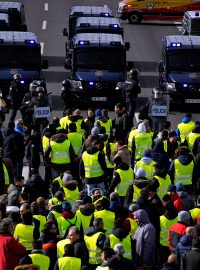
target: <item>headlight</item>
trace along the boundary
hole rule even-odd
[[[81,81],[71,80],[70,83],[71,81],[72,90],[81,89],[83,89]]]
[[[176,91],[175,83],[166,83],[166,91]]]
[[[122,84],[124,84],[122,82],[118,82],[115,88],[115,90],[118,90],[122,88]]]

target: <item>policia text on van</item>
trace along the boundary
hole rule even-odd
[[[139,23],[143,20],[171,20],[178,19],[182,17],[185,11],[190,10],[195,10],[200,9],[200,1],[190,0],[179,0],[181,1],[173,0],[168,0],[164,1],[160,0],[157,1],[153,0],[124,0],[118,3],[117,14],[118,17],[123,20],[127,20],[131,23]]]
[[[185,36],[180,35],[176,36],[165,36],[162,41],[162,52],[159,64],[159,82],[161,89],[166,92],[170,95],[171,99],[174,103],[186,104],[191,103],[200,103],[200,36]]]

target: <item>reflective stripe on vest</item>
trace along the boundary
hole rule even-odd
[[[59,258],[58,260],[58,264],[59,270],[80,270],[81,268],[81,260],[80,258],[70,257],[62,257],[64,258]]]
[[[66,244],[70,244],[70,240],[68,239],[63,239],[65,240],[60,240],[57,244],[57,250],[58,258],[62,258],[64,255],[64,248]]]
[[[135,137],[135,158],[140,159],[138,158],[142,158],[145,150],[148,149],[152,149],[152,135],[149,133],[138,133]]]
[[[86,246],[89,252],[89,263],[92,264],[100,264],[102,263],[101,254],[101,249],[97,247],[96,243],[99,236],[103,232],[98,232],[90,236],[85,235],[84,238]]]
[[[134,175],[132,168],[130,168],[127,170],[117,169],[116,171],[119,175],[121,180],[119,184],[117,185],[116,190],[116,191],[119,195],[120,196],[125,196],[129,185],[129,183],[132,179],[133,181]]]
[[[128,150],[131,151],[132,149],[132,144],[133,140],[138,133],[139,133],[138,130],[139,129],[133,129],[135,130],[131,130],[131,131],[128,138]]]
[[[137,169],[142,168],[143,168],[146,173],[146,177],[147,179],[151,179],[154,173],[153,170],[153,165],[157,163],[152,160],[149,164],[148,162],[148,164],[144,163],[142,159],[140,160],[136,163],[136,167]]]
[[[184,185],[191,185],[192,183],[192,177],[194,165],[194,163],[192,160],[189,164],[185,165],[184,165],[177,159],[174,160],[175,174],[175,178],[174,180],[175,184],[178,182],[182,183]]]
[[[89,154],[85,151],[82,156],[82,158],[84,165],[85,173],[85,177],[88,178],[98,177],[103,175],[103,171],[100,165],[98,160],[98,156],[100,152],[99,151],[93,154]]]
[[[42,254],[38,254],[40,253],[36,254],[31,254],[27,255],[31,258],[32,262],[32,264],[38,265],[41,267],[38,269],[43,270],[48,270],[50,265],[50,259],[49,257]]]
[[[105,159],[107,167],[108,168],[113,168],[116,166],[113,164],[111,164],[106,154],[106,146],[105,144],[104,151],[105,155]],[[111,152],[111,154],[113,154],[115,150],[115,143],[109,143],[110,148]]]
[[[179,126],[177,126],[180,133],[180,136],[181,142],[184,142],[186,138],[186,137],[194,128],[195,127],[195,123],[192,121],[191,121],[187,123],[181,123],[177,125]]]
[[[63,187],[64,193],[65,195],[64,200],[68,201],[72,206],[76,204],[76,200],[78,200],[79,196],[79,190],[77,186],[76,185],[76,189],[75,190],[71,190],[67,189],[69,188]]]
[[[87,216],[82,214],[80,210],[77,210],[76,212],[76,216],[78,216],[81,221],[81,222],[83,229],[89,228],[90,226],[91,220],[94,214],[92,213],[91,215]]]
[[[70,141],[75,152],[75,154],[79,156],[81,153],[83,139],[82,135],[76,132],[71,132],[66,136],[68,136],[68,140]]]
[[[32,243],[34,240],[33,236],[34,226],[32,225],[26,225],[21,223],[16,225],[13,236],[19,238],[19,242],[25,246],[26,250],[32,250]]]
[[[111,234],[109,235],[110,241],[110,247],[114,249],[114,246],[119,243],[123,245],[125,253],[123,255],[124,257],[129,259],[132,260],[132,252],[131,243],[131,239],[130,235],[129,235],[122,239],[122,241],[113,234]]]
[[[190,132],[186,138],[187,142],[188,142],[188,146],[190,149],[191,151],[193,149],[193,145],[196,139],[196,138],[200,137],[200,133],[196,133]]]
[[[166,193],[167,195],[167,189],[170,184],[171,184],[171,180],[169,175],[167,174],[165,178],[163,178],[158,176],[154,176],[154,179],[155,177],[158,181],[160,185],[159,186],[157,192],[158,196],[162,199],[162,198]]]
[[[168,246],[168,231],[171,225],[172,225],[178,222],[178,218],[176,216],[176,218],[171,220],[167,219],[163,214],[161,217],[160,215],[160,225],[161,229],[160,234],[160,244],[163,246]]]
[[[104,210],[106,209],[94,212],[94,218],[102,218],[104,223],[104,229],[107,230],[112,230],[110,229],[114,227],[113,226],[115,218],[115,213],[108,210]]]
[[[50,142],[51,150],[52,148],[51,155],[51,161],[52,163],[61,164],[65,164],[70,163],[69,149],[70,145],[70,141],[66,139],[66,140],[60,143],[56,143],[56,142],[51,140]]]

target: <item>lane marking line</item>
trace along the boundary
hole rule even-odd
[[[40,42],[41,50],[41,55],[45,54],[44,53],[44,42]]]
[[[44,10],[47,11],[48,11],[48,3],[44,3]]]
[[[42,24],[42,30],[46,30],[47,26],[47,21],[45,19]]]

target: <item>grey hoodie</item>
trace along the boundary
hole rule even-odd
[[[133,236],[133,240],[136,240],[136,262],[137,266],[144,265],[142,264],[152,265],[155,263],[156,247],[156,232],[154,226],[150,223],[148,215],[146,211],[142,209],[135,212],[134,213],[134,217],[137,217],[140,221],[138,229],[136,231],[135,235]]]

